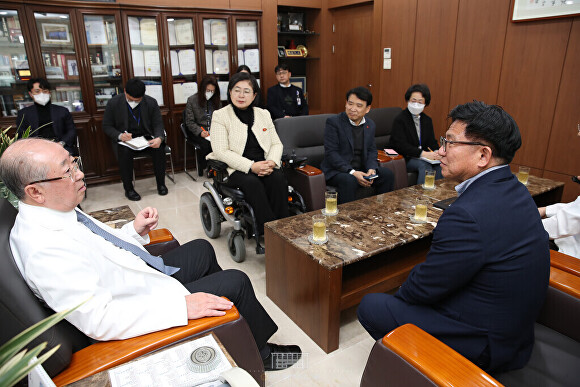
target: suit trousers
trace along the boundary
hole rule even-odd
[[[395,296],[381,293],[371,293],[363,297],[357,311],[359,322],[376,341],[397,327],[410,323],[417,326],[460,353],[484,370],[489,366],[490,355],[486,330],[472,326],[448,316],[441,311],[426,305],[418,305],[410,304]]]
[[[418,173],[417,184],[421,185],[425,183],[425,171],[429,170],[433,170],[436,172],[435,179],[441,179],[443,178],[440,165],[438,164],[434,165],[417,158],[411,158],[406,162],[406,166],[408,171],[415,171]]]
[[[202,171],[206,168],[207,164],[206,156],[212,151],[211,142],[200,136],[190,134],[192,141],[201,147],[200,148],[197,153],[197,157],[196,162],[199,166],[199,170]]]
[[[267,176],[260,177],[253,173],[246,174],[236,170],[229,178],[227,185],[231,187],[239,188],[244,194],[246,202],[252,207],[256,218],[259,235],[263,235],[264,229],[264,223],[289,216],[288,205],[288,186],[282,169],[275,169],[273,173]]]
[[[121,177],[125,191],[133,189],[133,173],[134,163],[133,158],[144,154],[148,155],[152,158],[157,185],[165,185],[165,171],[166,167],[165,162],[165,145],[163,142],[159,148],[153,148],[149,147],[139,151],[136,151],[122,145],[116,144],[117,148],[117,154],[120,172]]]
[[[192,293],[203,292],[226,297],[232,301],[247,322],[259,349],[263,347],[278,328],[257,299],[250,281],[246,274],[238,270],[222,270],[217,261],[214,249],[206,240],[198,239],[189,242],[163,255],[165,264],[181,268],[173,277],[179,281]]]
[[[362,187],[354,176],[348,173],[339,173],[327,180],[328,184],[335,187],[338,193],[338,204],[347,203],[356,200],[356,191]],[[375,190],[375,194],[380,194],[392,191],[394,186],[394,175],[392,171],[387,168],[380,167],[375,170],[378,176],[371,185]]]

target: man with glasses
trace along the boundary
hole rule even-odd
[[[278,84],[269,88],[267,95],[267,109],[269,110],[273,120],[280,118],[307,115],[309,114],[308,105],[303,93],[302,89],[290,83],[290,79],[292,75],[288,65],[284,64],[280,64],[275,67],[275,71]]]
[[[534,341],[534,324],[544,300],[549,278],[550,262],[547,233],[543,229],[538,211],[529,192],[510,171],[509,165],[521,143],[519,129],[514,120],[502,108],[475,101],[454,108],[449,115],[452,122],[441,142],[439,152],[443,177],[460,183],[455,187],[459,197],[441,216],[433,233],[432,245],[424,263],[417,265],[412,271],[406,281],[394,295],[370,294],[364,297],[358,309],[359,321],[376,340],[399,326],[408,323],[414,324],[431,334],[485,370],[499,372],[523,367],[529,361]]]
[[[89,337],[102,341],[123,339],[186,324],[188,320],[209,316],[221,316],[234,304],[248,323],[267,370],[285,369],[300,360],[300,347],[266,343],[278,328],[256,298],[251,282],[243,272],[236,270],[221,270],[211,244],[201,239],[191,241],[157,258],[151,255],[141,246],[149,242],[148,232],[158,225],[157,209],[147,207],[140,211],[134,220],[117,231],[92,218],[77,208],[85,194],[84,174],[79,171],[75,160],[59,145],[43,139],[22,139],[9,146],[0,159],[0,177],[11,191],[19,198],[19,211],[10,235],[10,244],[17,266],[31,290],[52,309],[58,312],[85,302],[66,319]]]
[[[78,151],[76,148],[76,130],[72,116],[67,108],[51,103],[50,84],[45,78],[32,78],[27,83],[28,94],[34,102],[34,104],[18,111],[16,122],[16,128],[18,128],[19,138],[30,126],[31,132],[30,137],[42,137],[59,143],[70,153],[74,155],[78,155]]]

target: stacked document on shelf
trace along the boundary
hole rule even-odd
[[[134,150],[142,150],[150,146],[148,140],[144,139],[146,138],[142,136],[140,136],[127,141],[119,141],[118,143],[121,145],[125,146]]]
[[[440,160],[436,160],[430,159],[424,157],[420,157],[420,159],[431,164],[436,165],[434,164],[439,164],[441,163]]]
[[[220,373],[233,367],[212,334],[202,337],[158,352],[129,363],[116,367],[108,372],[112,387],[147,386],[197,386],[201,384],[218,380]]]

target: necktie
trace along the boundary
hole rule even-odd
[[[181,269],[179,268],[165,265],[161,257],[154,256],[132,244],[125,241],[99,227],[85,215],[77,211],[77,220],[95,234],[114,244],[116,246],[134,254],[140,258],[152,267],[165,274],[172,275]]]

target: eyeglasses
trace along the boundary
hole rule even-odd
[[[50,94],[50,90],[48,89],[34,89],[30,91],[33,95],[44,94]]]
[[[279,71],[275,74],[278,75],[287,75],[288,73],[288,71]]]
[[[71,168],[68,170],[64,176],[60,177],[53,178],[35,181],[29,183],[28,185],[33,184],[47,182],[56,181],[64,179],[70,179],[74,184],[76,174],[79,169],[78,162],[78,157],[74,157],[71,163]]]
[[[443,147],[444,152],[447,152],[447,144],[455,144],[474,145],[486,146],[488,145],[478,142],[458,141],[451,140],[447,140],[445,137],[441,136],[440,139],[441,146]]]
[[[244,89],[238,88],[234,88],[233,90],[232,88],[232,93],[237,94],[242,94],[246,96],[252,95],[253,93],[252,89],[247,89],[249,88]]]

